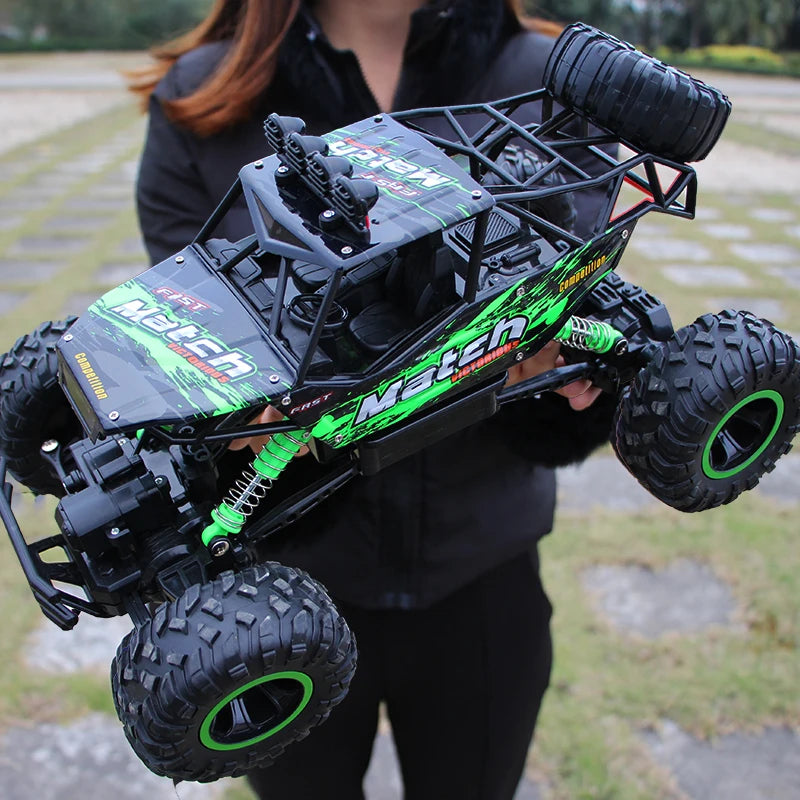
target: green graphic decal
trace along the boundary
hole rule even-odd
[[[371,126],[358,125],[334,131],[324,136],[331,155],[346,158],[359,170],[358,177],[370,180],[391,196],[395,204],[412,206],[436,220],[439,227],[444,228],[475,213],[473,192],[480,188],[462,169],[407,129],[403,128],[390,118],[384,117],[382,121]],[[490,196],[484,193],[485,200]]]
[[[543,331],[561,321],[574,302],[574,293],[586,291],[611,269],[622,246],[615,234],[591,242],[558,260],[545,275],[521,282],[500,295],[464,327],[462,319],[454,318],[445,329],[444,337],[412,367],[377,385],[374,390],[344,403],[335,413],[323,416],[312,430],[313,436],[335,446],[342,446],[382,430],[415,413],[453,388],[454,384],[480,371],[482,367],[503,358],[509,361],[510,354],[535,340]],[[599,264],[602,256],[602,266],[588,271],[583,281],[573,282],[567,290],[563,283],[588,263]]]
[[[123,334],[139,346],[152,364],[157,365],[187,402],[189,408],[194,407],[193,396],[198,391],[208,400],[216,413],[226,413],[246,406],[263,395],[263,390],[250,381],[256,377],[256,368],[248,354],[230,349],[191,319],[186,319],[160,304],[147,289],[135,280],[131,280],[103,296],[89,308],[89,313],[106,324],[107,333],[114,338]],[[121,350],[126,346],[123,339],[120,343]]]

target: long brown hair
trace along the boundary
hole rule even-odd
[[[155,61],[150,65],[127,73],[129,89],[141,98],[145,106],[158,82],[163,78],[180,56],[202,45],[231,39],[232,46],[219,66],[201,86],[188,96],[163,102],[165,110],[173,121],[201,136],[210,135],[249,118],[255,103],[269,85],[275,73],[278,50],[300,7],[300,0],[215,0],[214,5],[201,23],[185,34],[150,51]],[[525,28],[555,36],[562,30],[558,24],[542,19],[525,15],[521,0],[503,0]]]

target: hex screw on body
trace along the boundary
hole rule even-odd
[[[226,554],[230,548],[230,544],[228,540],[223,538],[219,538],[211,543],[209,548],[212,556],[218,558]]]

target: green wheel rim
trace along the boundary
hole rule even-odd
[[[715,427],[704,448],[702,458],[702,468],[705,475],[712,479],[725,479],[739,474],[759,458],[772,441],[779,428],[784,416],[784,400],[777,391],[765,390],[749,395],[729,410]]]
[[[210,750],[227,751],[249,747],[274,735],[291,723],[309,703],[314,684],[308,675],[294,671],[286,671],[258,678],[238,688],[219,701],[207,714],[200,728],[199,737],[202,744]]]

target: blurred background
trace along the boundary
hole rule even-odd
[[[800,65],[800,5],[796,0],[537,0],[523,0],[523,5],[529,13],[559,22],[584,21],[619,36],[661,56],[671,55],[673,61],[733,66],[739,61],[759,70],[796,72]],[[0,50],[9,52],[34,50],[133,49],[146,48],[184,31],[202,17],[211,4],[211,0],[0,0]]]
[[[601,450],[580,467],[561,470],[557,530],[542,545],[544,575],[554,606],[555,670],[519,800],[794,800],[800,796],[800,549],[796,544],[800,503],[800,456],[790,452],[757,488],[729,507],[686,516],[660,505],[630,478],[609,450]],[[124,88],[121,71],[147,62],[146,49],[186,29],[206,12],[211,0],[0,0],[0,354],[41,322],[83,312],[99,295],[147,267],[134,215],[133,190],[145,120]],[[580,19],[616,34],[718,86],[732,98],[734,111],[721,141],[697,168],[700,184],[697,219],[688,221],[651,214],[641,221],[618,271],[665,301],[677,327],[724,307],[746,308],[800,337],[800,1],[790,0],[557,0],[527,4],[528,10],[564,23]],[[6,540],[0,544],[0,800],[73,798],[91,790],[93,797],[251,800],[243,782],[176,786],[152,775],[131,755],[113,711],[107,668],[127,621],[83,619],[67,634],[42,618]],[[369,800],[400,800],[401,786],[394,761],[389,724],[383,722],[367,784]],[[26,530],[42,536],[54,532],[51,502],[17,491],[14,502]]]

